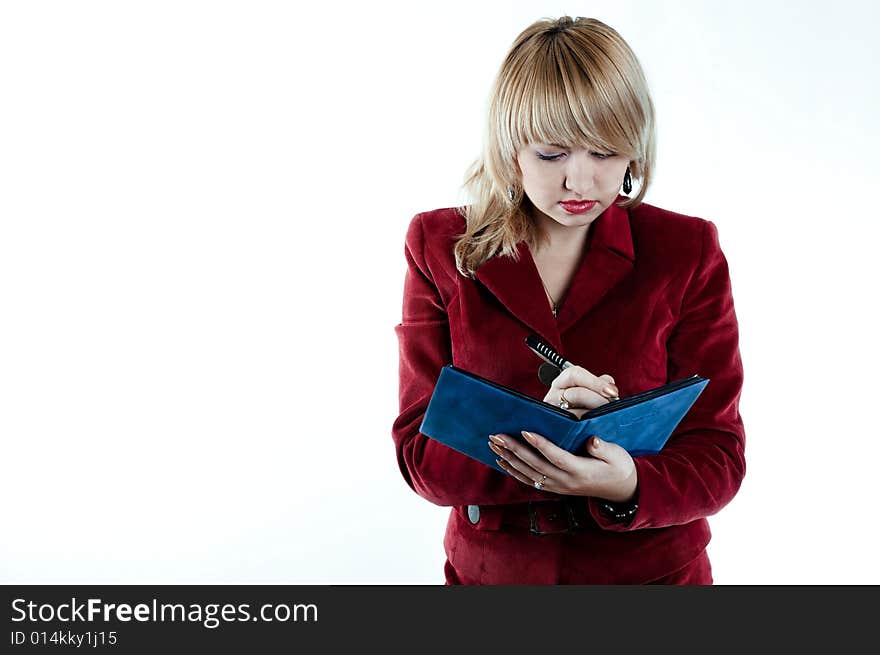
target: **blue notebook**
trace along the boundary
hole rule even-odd
[[[571,412],[529,396],[452,365],[446,365],[442,369],[420,427],[421,433],[498,470],[496,455],[488,446],[488,435],[502,433],[520,437],[520,430],[537,432],[568,451],[577,453],[589,436],[595,434],[604,440],[618,444],[634,456],[657,453],[662,449],[669,437],[709,382],[708,378],[695,375],[637,394],[614,401],[586,413],[579,419]]]

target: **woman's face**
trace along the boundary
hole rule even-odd
[[[539,212],[562,226],[573,227],[590,225],[617,197],[629,162],[624,156],[580,148],[574,149],[542,143],[531,143],[517,151],[517,160],[522,176],[524,193]],[[560,203],[568,201],[590,201],[596,201],[586,211],[577,206],[567,209]]]

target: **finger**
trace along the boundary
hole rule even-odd
[[[564,370],[553,380],[553,386],[559,387],[576,386],[585,386],[589,388],[595,388],[599,389],[607,384],[615,385],[610,375],[597,376],[590,371],[580,366],[573,366]]]
[[[502,459],[499,459],[495,462],[510,475],[522,483],[530,486],[534,486],[534,481],[529,479],[521,473],[512,467],[509,463]]]
[[[609,398],[590,389],[579,387],[570,387],[564,390],[565,398],[572,407],[593,409],[611,402]],[[556,392],[556,397],[561,399],[560,396],[561,392]],[[558,402],[553,404],[559,404]]]
[[[606,378],[597,376],[580,366],[574,366],[566,369],[558,376],[556,377],[551,385],[551,389],[555,389],[558,393],[560,389],[564,389],[568,387],[585,387],[592,390],[598,394],[608,398],[619,397],[619,391],[615,383],[611,382]]]
[[[588,454],[595,458],[606,462],[613,465],[622,463],[627,459],[631,457],[625,449],[618,445],[611,442],[600,439],[597,435],[593,435],[588,439],[587,448]]]
[[[544,457],[543,461],[530,452],[522,457],[527,463],[541,473],[546,473],[549,477],[558,476],[560,472],[568,473],[574,469],[577,460],[576,456],[564,449],[559,447],[543,436],[533,432],[521,431],[523,437]],[[545,460],[554,468],[548,471],[547,466],[542,463]]]
[[[513,445],[513,439],[509,436],[504,439],[506,446],[501,446],[497,443],[501,435],[494,435],[490,438],[489,447],[511,467],[528,479],[533,481],[541,478],[545,473],[524,460],[520,453],[527,453],[527,449],[519,445]],[[535,456],[531,455],[532,460],[540,467],[540,464]]]

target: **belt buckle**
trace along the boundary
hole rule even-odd
[[[528,501],[529,526],[530,532],[536,535],[562,534],[576,531],[580,526],[575,516],[574,510],[568,501],[564,498],[558,501]],[[554,503],[554,508],[561,509],[560,504],[565,510],[564,516],[567,521],[567,525],[558,529],[548,530],[544,530],[542,525],[539,525],[539,510],[536,510],[536,504],[541,505],[546,508],[548,502]],[[546,518],[550,521],[555,520],[555,515],[551,515]]]

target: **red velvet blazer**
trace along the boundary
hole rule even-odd
[[[445,538],[447,580],[486,584],[633,584],[658,580],[702,555],[711,536],[706,518],[722,509],[738,491],[745,472],[743,424],[738,406],[743,380],[737,324],[727,263],[713,222],[682,215],[643,203],[630,211],[612,204],[591,226],[584,256],[554,319],[528,245],[518,244],[519,261],[497,255],[478,267],[475,281],[457,273],[452,248],[466,221],[451,207],[417,214],[410,223],[405,240],[406,273],[401,323],[394,327],[399,341],[399,415],[391,427],[400,469],[411,489],[434,504],[452,507]],[[537,490],[426,437],[418,431],[442,365],[450,363],[542,400],[547,390],[536,376],[541,361],[523,344],[527,334],[536,334],[569,360],[597,374],[610,373],[624,397],[697,373],[711,380],[659,454],[635,458],[639,483],[639,508],[632,523],[613,523],[599,513],[595,499],[580,499],[588,520],[580,531],[540,536],[506,519],[527,516],[528,501],[561,498],[557,494]],[[467,505],[480,506],[480,519],[475,523],[468,518]]]

